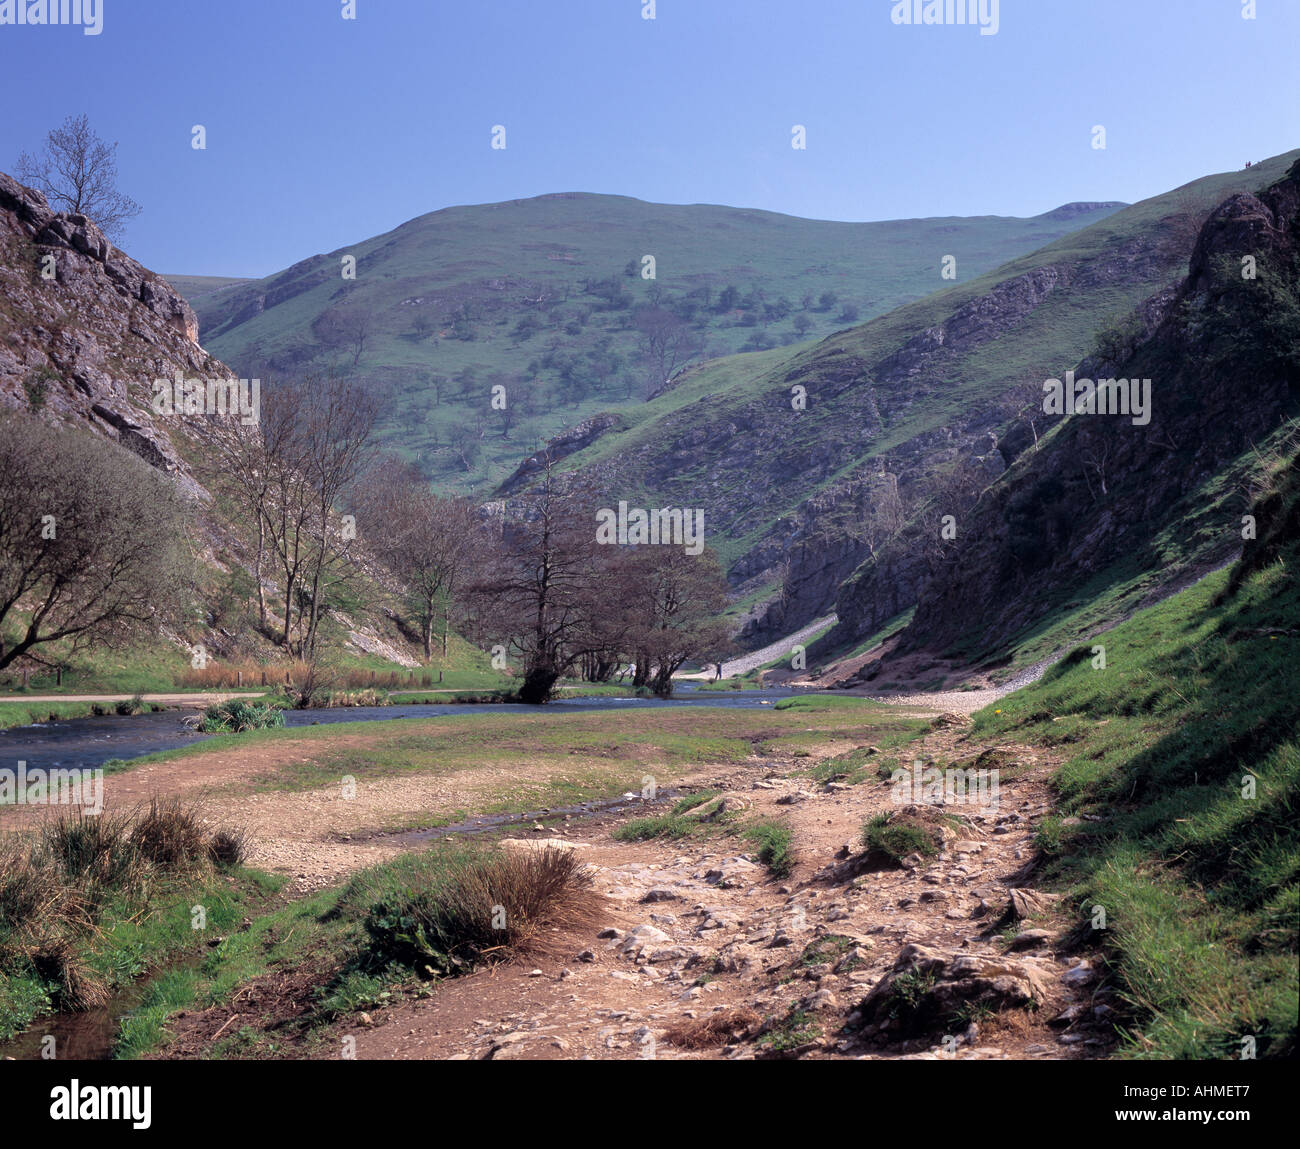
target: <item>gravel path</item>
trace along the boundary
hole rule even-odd
[[[793,634],[786,636],[767,646],[730,661],[724,662],[723,669],[724,678],[742,675],[775,659],[789,656],[792,647],[806,642],[815,634],[838,621],[835,613],[814,621]]]

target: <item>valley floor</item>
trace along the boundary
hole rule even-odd
[[[296,771],[331,755],[337,762],[384,762],[385,738],[412,739],[371,729],[299,738],[285,733],[135,767],[109,777],[111,805],[122,807],[159,795],[203,800],[224,822],[246,826],[253,846],[249,864],[288,875],[291,899],[340,884],[352,873],[442,837],[421,827],[499,805],[505,790],[552,809],[546,825],[515,824],[507,849],[537,849],[543,841],[581,852],[600,900],[599,924],[555,933],[522,959],[423,988],[396,985],[385,1006],[346,1015],[325,1027],[306,1024],[316,991],[337,969],[337,955],[313,953],[259,976],[208,1009],[185,1010],[171,1019],[157,1057],[338,1057],[342,1039],[354,1038],[356,1057],[390,1059],[866,1058],[1047,1059],[1103,1056],[1114,1043],[1091,954],[1074,949],[1049,897],[1033,892],[1034,828],[1053,808],[1046,781],[1055,763],[1040,749],[979,743],[961,715],[947,714],[920,728],[917,710],[886,710],[846,700],[827,711],[718,715],[715,735],[744,735],[748,747],[674,767],[650,743],[669,744],[697,716],[645,715],[621,751],[608,742],[611,716],[563,716],[565,738],[549,751],[542,727],[493,726],[492,742],[539,748],[496,761],[489,752],[474,766],[365,777],[349,798],[336,782],[304,789]],[[887,776],[897,761],[964,762],[991,750],[1004,768],[998,807],[946,806],[943,849],[931,858],[872,864],[860,848],[861,827],[871,816],[896,810]],[[619,841],[614,831],[649,812],[636,797],[590,816],[558,814],[564,793],[553,786],[566,758],[612,753],[644,762],[585,782],[592,793],[651,768],[674,794],[704,788],[721,792],[730,813],[719,824],[677,840]],[[859,1005],[881,982],[908,981],[918,960],[930,983],[1007,1002],[1005,1008],[973,1011],[949,1032],[921,1026],[914,1035],[882,1012],[867,1029]],[[794,868],[777,878],[760,863],[743,830],[761,820],[790,830]],[[2,825],[15,829],[26,812],[13,809]]]

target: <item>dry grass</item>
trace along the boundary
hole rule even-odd
[[[544,950],[553,930],[564,931],[594,924],[600,906],[588,870],[572,851],[550,849],[534,852],[501,851],[479,846],[457,845],[432,849],[356,876],[340,899],[341,912],[364,913],[364,924],[369,937],[369,958],[372,964],[400,963],[428,976],[463,973],[477,965]]]
[[[680,1049],[695,1050],[729,1044],[743,1036],[761,1023],[761,1016],[748,1008],[726,1008],[717,1010],[705,1017],[687,1020],[674,1024],[665,1033],[665,1039]]]
[[[161,878],[208,877],[214,866],[238,863],[247,848],[244,832],[230,829],[206,830],[197,809],[173,800],[155,800],[130,812],[88,815],[79,810],[62,810],[30,835],[11,834],[0,841],[0,974],[33,973],[53,986],[60,1009],[85,1010],[105,1003],[110,992],[104,977],[91,971],[84,960],[107,906],[147,908],[150,892]]]

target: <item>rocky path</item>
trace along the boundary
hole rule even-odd
[[[746,850],[744,840],[722,834],[680,842],[619,843],[605,831],[565,842],[588,862],[607,910],[602,928],[552,939],[549,953],[444,984],[431,996],[364,1018],[355,1036],[357,1057],[408,1059],[849,1058],[995,1059],[1091,1057],[1109,1049],[1106,997],[1089,958],[1064,944],[1067,923],[1050,897],[1032,888],[1034,826],[1050,810],[1047,761],[1019,748],[1002,748],[998,759],[1014,777],[1002,782],[996,807],[945,806],[940,852],[885,866],[862,854],[858,830],[872,814],[898,809],[888,782],[811,784],[799,762],[755,764],[712,779],[740,819],[781,817],[791,829],[800,860],[789,878],[775,879]],[[978,752],[961,727],[946,723],[915,748],[922,760]],[[907,996],[919,997],[918,1030],[908,1032]],[[520,840],[507,848],[542,848]]]

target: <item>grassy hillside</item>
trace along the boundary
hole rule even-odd
[[[1300,905],[1300,711],[1294,703],[1300,688],[1300,593],[1293,573],[1300,556],[1300,463],[1299,457],[1275,478],[1276,491],[1256,506],[1262,533],[1232,571],[1223,570],[1092,640],[1059,663],[1042,680],[976,715],[978,734],[1029,740],[1062,750],[1067,758],[1056,779],[1066,816],[1039,832],[1051,877],[1077,911],[1081,934],[1092,931],[1100,906],[1131,1057],[1150,1058],[1240,1058],[1244,1039],[1253,1038],[1258,1057],[1294,1057],[1297,1022],[1297,930]],[[1105,666],[1097,664],[1095,647],[1105,646]]]
[[[183,296],[193,305],[194,301],[219,290],[248,282],[248,278],[236,277],[174,275],[165,275],[164,278]]]
[[[636,308],[656,304],[686,322],[703,358],[790,344],[881,315],[942,285],[940,260],[952,254],[959,283],[1107,215],[1120,205],[1073,205],[1026,220],[990,216],[841,224],[710,205],[656,205],[625,197],[573,193],[439,211],[410,221],[393,231],[308,260],[272,277],[217,289],[200,277],[173,277],[173,282],[192,285],[204,346],[243,372],[311,370],[333,362],[391,395],[390,444],[442,484],[487,491],[543,441],[598,410],[636,409],[652,386],[634,321]],[[491,386],[507,386],[513,422],[489,406]],[[470,425],[476,443],[468,455],[451,438]],[[655,257],[655,280],[641,278],[642,256]],[[356,257],[356,280],[342,278],[342,259]],[[354,336],[358,314],[367,326],[359,352]]]
[[[1249,171],[1213,175],[1124,209],[1095,224],[990,271],[813,344],[706,364],[688,376],[688,382],[626,418],[631,433],[608,435],[566,461],[566,468],[598,468],[617,490],[654,491],[667,503],[694,496],[720,504],[712,519],[715,543],[732,556],[740,553],[812,495],[921,434],[966,419],[1018,383],[1038,383],[1075,365],[1093,346],[1097,332],[1120,318],[1153,292],[1184,273],[1193,237],[1183,216],[1205,212],[1235,191],[1259,189],[1281,177],[1300,154],[1297,150],[1253,166]],[[1068,290],[1051,293],[1013,329],[947,362],[941,380],[907,377],[886,396],[874,368],[911,339],[1016,278],[1041,268],[1100,264]],[[693,441],[741,424],[731,445],[751,466],[705,485],[701,474],[664,461],[687,439]],[[789,378],[809,385],[809,408],[799,414],[797,437],[790,434]],[[865,412],[870,390],[882,415],[879,433],[869,433]],[[820,379],[834,380],[823,400],[816,389]],[[717,497],[729,488],[738,496],[733,504]],[[816,458],[817,466],[799,466],[803,458]],[[1119,266],[1104,267],[1112,254]]]

